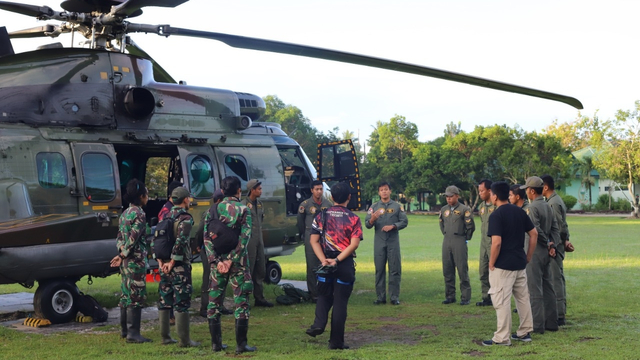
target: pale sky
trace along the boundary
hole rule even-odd
[[[640,14],[640,1],[609,0],[605,1],[429,1],[359,1],[312,1],[264,0],[228,1],[192,0],[175,8],[145,8],[142,16],[130,19],[133,23],[160,24],[282,41],[351,52],[437,68],[576,97],[584,104],[583,114],[591,116],[598,109],[600,118],[612,118],[618,109],[631,109],[640,96],[640,76],[637,19]],[[152,34],[132,34],[133,40],[153,57],[177,80],[185,80],[188,84],[252,93],[259,96],[276,95],[286,103],[298,107],[317,129],[327,131],[338,125],[341,131],[349,129],[366,140],[377,120],[387,121],[397,113],[418,125],[421,141],[430,140],[441,135],[447,123],[460,121],[464,131],[472,131],[475,125],[517,124],[526,130],[540,130],[556,120],[567,122],[576,118],[578,110],[562,103],[414,75],[321,60],[232,48],[216,41],[173,36],[165,38]],[[22,15],[0,11],[0,24],[12,31],[46,24]],[[70,36],[57,39],[13,40],[14,50],[27,51],[38,43],[62,42],[66,47],[70,42]],[[29,0],[23,2],[61,10],[58,2]]]

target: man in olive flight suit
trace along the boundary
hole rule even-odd
[[[323,183],[317,179],[311,182],[311,188],[312,196],[300,204],[298,211],[297,222],[297,226],[299,233],[305,244],[305,254],[307,269],[307,288],[314,301],[318,298],[317,288],[317,280],[315,270],[320,266],[320,262],[315,254],[310,242],[310,237],[314,218],[322,211],[332,206],[332,203],[323,196]]]
[[[401,278],[401,259],[399,239],[399,231],[407,227],[408,223],[407,217],[400,204],[390,199],[391,191],[389,183],[383,181],[379,186],[379,195],[381,200],[375,203],[369,208],[365,221],[365,226],[369,229],[375,226],[374,249],[375,277],[375,283],[377,299],[373,303],[377,305],[386,303],[386,267],[388,261],[389,273],[389,292],[392,305],[400,305],[399,297]]]
[[[273,304],[265,299],[263,282],[266,274],[266,263],[262,233],[262,224],[264,217],[264,208],[262,202],[258,200],[262,193],[262,189],[261,182],[256,179],[252,179],[247,182],[247,197],[241,202],[250,209],[252,220],[252,224],[251,239],[248,244],[248,252],[250,271],[253,283],[253,293],[255,301],[255,306],[269,307],[273,307]]]
[[[565,248],[572,252],[573,246],[569,239],[570,235],[566,219],[567,208],[563,200],[555,191],[554,179],[549,175],[542,175],[543,185],[543,190],[542,194],[553,210],[560,230],[560,241],[556,246],[556,257],[552,259],[551,270],[551,274],[556,295],[558,315],[558,325],[562,326],[566,324],[565,318],[566,312],[566,287],[564,273],[563,263],[565,256]]]
[[[445,281],[445,289],[446,299],[441,303],[446,304],[450,304],[455,302],[455,273],[457,268],[460,281],[461,300],[460,305],[469,305],[471,296],[471,290],[468,272],[468,256],[467,241],[471,239],[475,229],[475,225],[472,213],[469,207],[458,202],[459,196],[459,189],[455,186],[448,186],[445,192],[447,203],[441,210],[439,217],[440,228],[444,237],[442,249],[443,273]]]
[[[542,195],[543,182],[540,177],[533,176],[528,178],[521,188],[525,190],[530,203],[529,207],[525,210],[531,219],[538,233],[537,244],[532,259],[527,265],[526,269],[532,312],[534,333],[544,334],[545,330],[552,331],[558,331],[558,321],[556,297],[551,276],[551,270],[550,266],[552,258],[556,256],[556,246],[560,238],[558,224],[552,209],[545,201]]]
[[[479,266],[480,279],[482,291],[482,301],[476,303],[477,306],[493,306],[491,298],[488,292],[490,288],[489,277],[489,260],[491,249],[491,237],[488,236],[489,221],[489,217],[496,207],[491,202],[490,192],[492,181],[484,178],[478,185],[479,196],[482,201],[478,208],[482,223],[481,228],[480,253]]]

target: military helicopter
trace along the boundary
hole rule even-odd
[[[351,140],[319,144],[316,169],[298,144],[276,124],[261,122],[266,103],[258,96],[244,92],[190,86],[176,81],[148,54],[134,43],[129,34],[143,32],[166,36],[184,36],[221,41],[233,47],[309,57],[380,68],[454,81],[558,101],[582,109],[580,101],[567,96],[422,66],[338,51],[268,40],[158,25],[131,23],[129,19],[140,15],[145,7],[176,7],[187,0],[68,0],[61,2],[62,12],[47,7],[0,1],[0,10],[61,22],[9,33],[0,26],[0,284],[18,283],[28,287],[39,284],[34,296],[34,307],[38,315],[57,323],[69,321],[75,314],[77,290],[75,283],[84,276],[105,277],[118,270],[109,267],[109,260],[116,254],[115,241],[119,216],[128,204],[123,203],[123,188],[130,179],[148,180],[151,163],[161,163],[167,185],[174,180],[182,181],[193,196],[192,213],[196,219],[209,208],[212,194],[224,176],[237,175],[245,185],[250,178],[262,180],[265,211],[264,234],[269,281],[276,284],[282,276],[280,266],[270,258],[291,254],[302,242],[295,226],[298,204],[310,196],[309,184],[315,178],[326,182],[349,181],[352,186],[352,210],[361,207],[358,163]],[[66,48],[56,42],[25,53],[14,54],[11,39],[58,36],[67,33],[87,38],[86,46]],[[145,210],[149,220],[157,215],[166,198],[152,196]]]

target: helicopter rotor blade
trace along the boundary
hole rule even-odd
[[[25,15],[39,18],[42,17],[49,17],[54,15],[54,10],[47,6],[38,6],[19,3],[14,3],[10,2],[0,1],[0,9]]]
[[[47,25],[36,27],[15,31],[9,33],[9,38],[31,38],[51,36],[51,35],[55,30],[55,26],[47,24]]]
[[[112,6],[111,14],[115,15],[119,15],[130,16],[145,7],[153,6],[154,7],[166,7],[173,8],[189,0],[129,0],[121,4],[113,7]]]
[[[149,32],[164,36],[174,35],[196,37],[217,40],[233,47],[254,50],[323,59],[408,73],[463,83],[493,89],[557,101],[570,105],[578,109],[583,109],[581,102],[573,97],[482,78],[429,67],[357,54],[309,46],[276,41],[212,32],[201,31],[174,27],[167,25],[156,25],[128,24],[126,32]]]

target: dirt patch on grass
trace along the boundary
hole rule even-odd
[[[385,324],[376,329],[361,330],[353,331],[347,331],[345,335],[345,342],[352,348],[358,348],[370,344],[376,344],[388,342],[392,342],[398,344],[415,345],[428,336],[433,336],[438,335],[437,327],[433,325],[407,326],[400,324]],[[390,321],[397,321],[400,319],[394,318],[386,318]]]
[[[486,354],[480,351],[474,351],[476,350],[468,352],[463,353],[463,355],[466,355],[476,357],[482,357]]]
[[[577,342],[584,342],[594,340],[598,340],[602,338],[596,337],[583,337],[579,339],[578,338]]]

